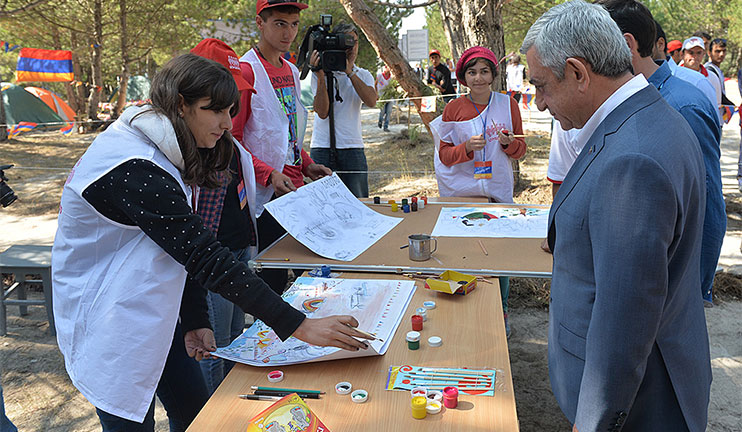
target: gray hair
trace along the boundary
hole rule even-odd
[[[582,58],[590,65],[595,73],[607,77],[615,77],[631,70],[631,54],[620,30],[607,11],[600,5],[590,4],[580,0],[574,0],[553,7],[542,15],[529,29],[519,52],[525,54],[533,46],[544,66],[549,68],[559,80],[563,79],[567,58]]]
[[[355,25],[348,23],[344,22],[343,22],[336,24],[333,29],[333,32],[336,33],[346,34],[352,32],[357,34],[355,35],[360,35]]]

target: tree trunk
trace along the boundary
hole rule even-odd
[[[80,64],[78,52],[80,48],[77,33],[71,30],[70,34],[70,38],[72,53],[72,59],[73,73],[75,80],[67,88],[68,101],[71,107],[75,112],[77,121],[81,120],[85,118],[85,101],[86,97],[85,92],[85,88],[80,81],[82,78],[82,70]],[[78,123],[78,131],[81,132],[80,126]]]
[[[8,138],[6,121],[5,106],[3,99],[3,91],[0,85],[0,142],[7,141]]]
[[[120,40],[122,67],[119,82],[119,93],[116,106],[113,113],[113,118],[118,118],[125,106],[127,99],[127,91],[129,76],[129,62],[127,32],[127,21],[126,0],[119,0],[120,18]]]
[[[457,58],[468,48],[479,45],[491,49],[499,60],[504,57],[505,53],[504,35],[501,12],[503,2],[490,0],[470,0],[466,1],[454,0],[439,0],[440,10],[445,29],[446,36],[452,49],[453,56]],[[500,71],[493,85],[493,89],[497,91],[505,90],[506,86],[505,73],[505,66],[501,64]]]
[[[92,87],[88,99],[87,112],[89,119],[93,120],[97,120],[98,106],[102,89],[102,47],[103,40],[102,31],[102,0],[94,0],[93,16],[94,20],[91,67],[92,67]]]
[[[397,41],[393,40],[385,28],[363,0],[339,0],[352,20],[356,23],[366,36],[378,55],[390,68],[392,73],[402,87],[411,98],[418,98],[424,96],[429,96],[433,94],[431,89],[421,81],[409,64],[397,46]],[[430,133],[429,124],[438,114],[421,112],[421,99],[412,99],[426,127]]]

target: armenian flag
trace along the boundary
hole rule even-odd
[[[37,126],[37,123],[31,122],[26,122],[22,121],[13,127],[8,131],[8,138],[12,139],[13,138],[23,132],[29,131],[33,129]]]
[[[73,129],[74,124],[70,123],[67,124],[67,125],[60,129],[60,132],[62,132],[62,134],[67,135],[71,133]]]
[[[5,54],[6,53],[11,52],[18,48],[19,48],[19,46],[15,44],[9,43],[10,42],[0,40],[0,49],[4,49]]]
[[[65,82],[74,80],[72,61],[72,52],[63,50],[50,50],[31,48],[22,48],[18,57],[16,75],[16,81],[20,82],[27,81],[33,81],[37,82],[42,81],[47,82],[60,81]]]
[[[722,105],[721,107],[722,119],[726,125],[729,122],[735,112],[735,107],[732,105]]]
[[[523,93],[522,96],[522,102],[521,100],[524,109],[530,109],[529,106],[535,95],[533,94],[527,93]]]

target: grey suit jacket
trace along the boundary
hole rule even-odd
[[[552,390],[564,414],[583,432],[596,430],[705,431],[711,379],[709,347],[700,287],[699,265],[705,198],[705,170],[697,141],[686,121],[664,101],[651,84],[629,98],[608,115],[589,139],[556,195],[549,217],[549,243],[554,254],[549,333],[549,365]]]

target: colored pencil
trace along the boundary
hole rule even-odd
[[[252,394],[242,394],[244,395],[239,395],[239,398],[244,399],[251,400],[272,401],[276,401],[281,399],[283,397],[277,396],[253,395],[254,394]]]
[[[308,393],[325,394],[325,391],[311,390],[302,389],[280,388],[271,387],[255,386],[251,386],[251,390],[260,390],[277,391],[281,391],[301,393]]]
[[[295,392],[285,391],[263,390],[255,390],[254,393],[255,395],[274,396],[278,396],[282,397],[294,393],[303,398],[316,399],[320,399],[320,394],[316,393],[309,393]]]
[[[485,256],[488,256],[488,253],[484,245],[481,240],[478,240],[478,242]]]
[[[290,259],[288,258],[256,258],[256,261],[290,261]]]

